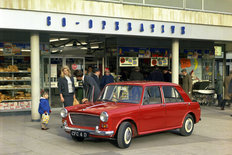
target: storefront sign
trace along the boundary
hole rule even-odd
[[[77,70],[77,64],[72,64],[72,68],[73,70]]]
[[[168,57],[152,57],[151,60],[151,66],[168,66]]]
[[[215,52],[215,56],[222,56],[222,46],[214,46]]]
[[[227,27],[206,25],[192,24],[183,23],[165,22],[160,21],[140,20],[120,18],[110,17],[103,17],[83,15],[59,13],[47,12],[34,11],[16,10],[4,9],[0,9],[0,29],[9,29],[26,30],[41,31],[62,32],[62,33],[66,32],[94,34],[111,34],[122,35],[139,36],[160,37],[167,38],[196,39],[211,40],[232,41],[232,27]]]
[[[134,67],[138,66],[138,57],[120,57],[120,67]]]
[[[128,32],[133,30],[135,27],[139,27],[140,28],[136,30],[139,32],[145,32],[147,28],[147,31],[150,31],[150,33],[154,33],[156,29],[160,29],[157,27],[161,27],[160,31],[161,33],[165,33],[165,31],[168,31],[168,33],[173,34],[177,33],[178,32],[182,35],[185,35],[185,26],[181,26],[179,31],[177,31],[176,30],[176,26],[174,25],[167,26],[167,24],[160,25],[152,23],[149,24],[148,27],[145,27],[145,23],[142,22],[138,24],[132,21],[132,20],[127,22],[125,27],[122,23],[124,24],[124,21],[110,21],[109,19],[105,19],[101,20],[102,21],[91,19],[89,19],[85,21],[75,21],[71,24],[75,24],[77,27],[83,22],[87,22],[87,25],[89,29],[93,29],[96,25],[101,25],[101,30],[105,30],[111,26],[113,22],[113,27],[115,31],[119,31],[122,28],[126,28]],[[68,18],[64,17],[63,17],[59,20],[61,20],[60,26],[65,27],[67,26],[67,22],[66,22]],[[51,16],[47,16],[46,21],[47,26],[51,26],[53,25],[53,21]]]

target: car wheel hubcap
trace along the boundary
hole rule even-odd
[[[124,140],[126,144],[129,144],[131,140],[132,136],[132,131],[130,127],[127,127],[124,134]]]
[[[191,118],[188,118],[186,121],[185,125],[185,129],[187,133],[190,133],[192,130],[193,126],[193,122]]]

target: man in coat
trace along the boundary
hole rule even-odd
[[[83,99],[82,102],[85,102],[87,97],[88,101],[93,102],[95,102],[98,98],[100,94],[100,90],[98,85],[95,80],[91,76],[87,75],[83,75],[82,71],[78,70],[77,69],[74,73],[75,77],[76,75],[77,80],[83,81],[83,86],[85,93],[86,97],[86,98]]]
[[[140,68],[139,67],[135,67],[134,69],[135,70],[131,72],[130,76],[130,80],[133,81],[140,81],[144,80],[144,76],[143,75],[140,71]]]
[[[223,81],[222,76],[218,73],[217,77],[215,90],[216,90],[218,102],[218,107],[221,107],[223,103],[222,104],[223,100],[223,95],[222,97],[223,93]]]
[[[100,76],[101,72],[100,72],[99,68],[95,68],[93,71],[93,72],[92,76],[98,85],[100,89]]]
[[[152,72],[150,74],[148,79],[151,81],[164,81],[164,78],[162,73],[157,66],[155,66],[155,70]]]
[[[190,75],[188,74],[186,69],[183,69],[181,72],[183,76],[182,85],[183,90],[189,95],[190,99],[192,98],[192,79]]]
[[[224,86],[224,99],[223,103],[221,107],[221,108],[223,111],[226,103],[227,102],[229,102],[229,106],[231,104],[232,100],[232,71],[230,71],[230,75],[225,77]]]
[[[114,78],[111,74],[109,68],[105,68],[105,75],[101,78],[100,87],[102,90],[105,86],[106,85],[110,83],[113,83],[114,82]]]

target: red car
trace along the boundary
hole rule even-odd
[[[166,130],[179,129],[181,135],[188,136],[192,134],[195,123],[199,122],[201,113],[199,103],[192,101],[179,85],[171,83],[159,82],[119,82],[106,85],[98,100],[94,103],[90,103],[82,104],[65,108],[61,110],[61,114],[63,121],[64,130],[69,133],[75,140],[82,141],[88,137],[107,138],[116,139],[117,143],[120,148],[126,148],[130,146],[132,137]]]

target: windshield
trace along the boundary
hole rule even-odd
[[[119,102],[126,103],[132,103],[139,104],[140,102],[142,92],[142,88],[141,86],[123,85],[112,85],[105,87],[105,88],[102,94],[99,99],[103,101]]]

